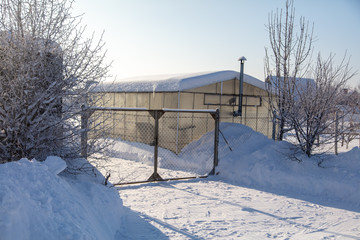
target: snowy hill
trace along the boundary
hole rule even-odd
[[[360,148],[354,147],[351,151],[337,155],[326,155],[316,156],[309,158],[301,152],[294,153],[295,146],[290,143],[284,141],[280,142],[275,142],[246,126],[238,124],[228,123],[221,123],[220,128],[229,145],[225,142],[224,138],[220,135],[219,144],[219,165],[217,169],[220,178],[235,184],[240,184],[244,186],[270,190],[293,195],[303,194],[304,195],[322,197],[326,199],[332,199],[360,207]],[[189,148],[195,148],[190,159],[196,159],[201,162],[205,160],[199,158],[199,156],[212,159],[210,155],[206,154],[211,147],[213,140],[213,133],[207,133],[200,139],[189,144]],[[320,168],[317,164],[321,161]]]
[[[283,199],[279,206],[294,200],[287,200],[286,196],[298,199],[316,199],[317,203],[326,202],[328,206],[352,210],[343,214],[340,221],[345,221],[347,216],[352,216],[351,229],[346,232],[358,237],[360,204],[360,149],[356,146],[350,151],[336,155],[326,155],[310,158],[301,153],[293,154],[293,144],[285,142],[275,142],[243,125],[223,123],[220,127],[232,150],[220,136],[218,175],[199,182],[191,181],[181,181],[176,191],[176,183],[152,184],[145,185],[146,190],[141,187],[130,187],[126,189],[120,189],[120,197],[136,207],[135,211],[123,207],[122,202],[114,188],[109,188],[100,184],[102,178],[96,178],[85,175],[74,176],[61,172],[67,166],[60,158],[50,157],[44,162],[30,161],[26,159],[0,165],[0,239],[119,239],[134,236],[147,236],[151,233],[156,233],[164,239],[168,238],[148,222],[155,222],[180,233],[180,240],[183,236],[192,237],[187,233],[170,226],[167,222],[175,221],[186,226],[192,221],[197,226],[203,222],[205,228],[222,228],[213,233],[200,232],[201,228],[194,228],[206,238],[227,238],[222,231],[240,234],[241,224],[225,227],[221,225],[236,216],[232,212],[248,213],[250,218],[261,213],[261,196],[266,196],[265,202],[272,204],[276,198]],[[201,158],[209,158],[208,149],[212,147],[213,133],[208,133],[198,140],[189,144],[196,148],[191,159],[202,162]],[[147,151],[145,146],[138,144],[126,150],[135,163],[137,157],[151,159],[151,151]],[[291,234],[291,225],[295,223],[295,218],[284,225],[286,218],[278,217],[279,227],[288,232],[288,236],[297,236]],[[210,213],[225,204],[229,204],[235,208],[225,215],[220,211],[216,217],[210,217]],[[216,208],[211,210],[194,186],[198,186],[205,191],[206,199],[215,201]],[[167,204],[174,202],[169,211],[162,210],[162,205],[158,205],[159,197],[156,189],[163,186],[161,201]],[[261,193],[253,192],[251,198],[237,198],[239,189],[246,195],[252,188],[264,191]],[[148,206],[158,206],[153,213],[160,214],[160,220],[142,214],[136,211],[151,213],[154,209]],[[185,215],[192,218],[181,221],[181,216],[171,216],[182,209]],[[296,226],[305,228],[313,220],[305,220],[306,210],[301,211],[305,223]],[[186,207],[194,205],[200,196],[202,200],[191,213]],[[259,224],[267,217],[275,218],[274,212],[256,220]],[[234,199],[220,200],[221,194],[230,194]],[[276,193],[283,197],[268,196],[264,192]],[[183,206],[173,200],[180,200],[185,196]],[[299,207],[307,207],[306,203],[297,202]],[[262,229],[263,235],[274,230],[266,229]],[[337,210],[326,209],[328,215]],[[256,225],[249,225],[250,229],[256,230]],[[200,220],[205,216],[209,222]],[[139,198],[143,192],[149,194]],[[249,201],[256,198],[259,203]],[[317,165],[321,161],[321,168]],[[176,158],[177,162],[182,158]]]
[[[234,142],[239,144],[234,146],[232,151],[226,146],[225,142],[220,140],[220,161],[219,165],[220,177],[235,183],[240,183],[249,187],[257,187],[293,195],[303,194],[304,195],[321,197],[325,199],[332,199],[360,207],[360,148],[354,147],[351,151],[337,155],[325,155],[309,158],[301,152],[293,154],[294,146],[287,142],[275,142],[243,125],[229,124],[221,124],[221,130],[228,139],[229,143]],[[320,167],[317,165],[321,161]]]

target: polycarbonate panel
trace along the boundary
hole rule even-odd
[[[150,109],[159,109],[163,108],[163,94],[165,93],[159,93],[153,92],[155,93],[150,93]]]

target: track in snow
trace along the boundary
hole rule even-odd
[[[156,230],[149,228],[137,228],[132,225],[131,218],[128,222],[129,237],[136,239],[264,239],[360,239],[360,212],[352,211],[324,206],[301,200],[238,186],[219,181],[214,181],[210,178],[205,180],[193,180],[153,183],[119,187],[119,192],[125,206],[129,207],[132,211],[139,213],[142,219],[154,226]]]

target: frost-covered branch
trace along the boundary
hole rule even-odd
[[[290,108],[293,106],[296,93],[296,85],[297,78],[302,78],[307,71],[310,63],[306,61],[311,59],[313,40],[313,25],[311,28],[303,16],[301,17],[298,25],[299,31],[295,32],[295,10],[292,0],[287,0],[285,10],[279,10],[270,13],[268,19],[267,30],[269,35],[270,49],[265,48],[265,74],[270,101],[270,105],[272,112],[276,112],[276,117],[279,122],[279,130],[277,139],[282,140],[285,133],[291,129],[291,124],[289,124],[287,116]]]
[[[325,134],[327,134],[326,141],[334,137],[335,130],[330,130],[330,126],[349,115],[354,110],[348,106],[350,105],[344,104],[349,96],[343,94],[347,81],[353,77],[356,73],[351,71],[349,67],[349,60],[345,61],[346,55],[337,67],[334,61],[334,56],[330,55],[327,59],[323,59],[319,54],[317,59],[316,66],[313,70],[313,79],[308,80],[305,84],[297,85],[297,98],[294,105],[289,112],[290,121],[295,132],[297,140],[301,149],[309,156],[311,156],[315,141]],[[338,129],[336,134],[341,135]]]
[[[105,61],[106,53],[102,36],[97,41],[94,36],[86,38],[84,34],[86,28],[81,26],[81,16],[73,16],[71,12],[73,0],[5,0],[0,3],[0,140],[0,161],[10,161],[17,160],[23,157],[42,159],[51,154],[63,157],[77,157],[80,151],[78,136],[81,132],[80,125],[80,117],[81,105],[86,103],[88,92],[98,83],[107,77],[109,66]]]

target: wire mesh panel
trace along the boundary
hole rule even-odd
[[[209,174],[213,168],[214,162],[214,131],[215,121],[209,113],[185,112],[165,112],[159,122],[159,166],[158,173],[163,179],[182,178],[197,176],[204,176]],[[204,147],[204,142],[206,142],[206,147]]]
[[[157,110],[114,108],[91,108],[91,116],[87,121],[90,129],[86,143],[92,139],[101,137],[111,139],[112,144],[107,147],[103,158],[89,158],[90,162],[94,164],[103,174],[109,176],[109,180],[114,184],[183,178],[206,176],[214,169],[215,150],[216,146],[214,129],[216,125],[216,115],[218,117],[218,111],[190,110],[177,110],[167,109]],[[100,136],[99,132],[106,133]]]
[[[94,111],[89,120],[89,137],[88,142],[92,141],[92,137],[103,137],[108,143],[102,156],[89,157],[89,161],[94,165],[106,176],[108,175],[110,182],[115,183],[147,181],[153,172],[154,158],[154,129],[155,121],[148,111],[141,110],[140,111],[110,108],[102,109],[97,107]],[[93,134],[100,131],[105,131],[103,135]]]
[[[242,116],[233,117],[232,115],[227,115],[225,114],[221,115],[221,122],[226,122],[239,123],[247,126],[252,128],[254,131],[259,132],[268,137],[268,138],[272,138],[273,126],[273,118],[270,112],[266,113],[260,113],[257,111],[253,111],[255,112],[248,112]]]

